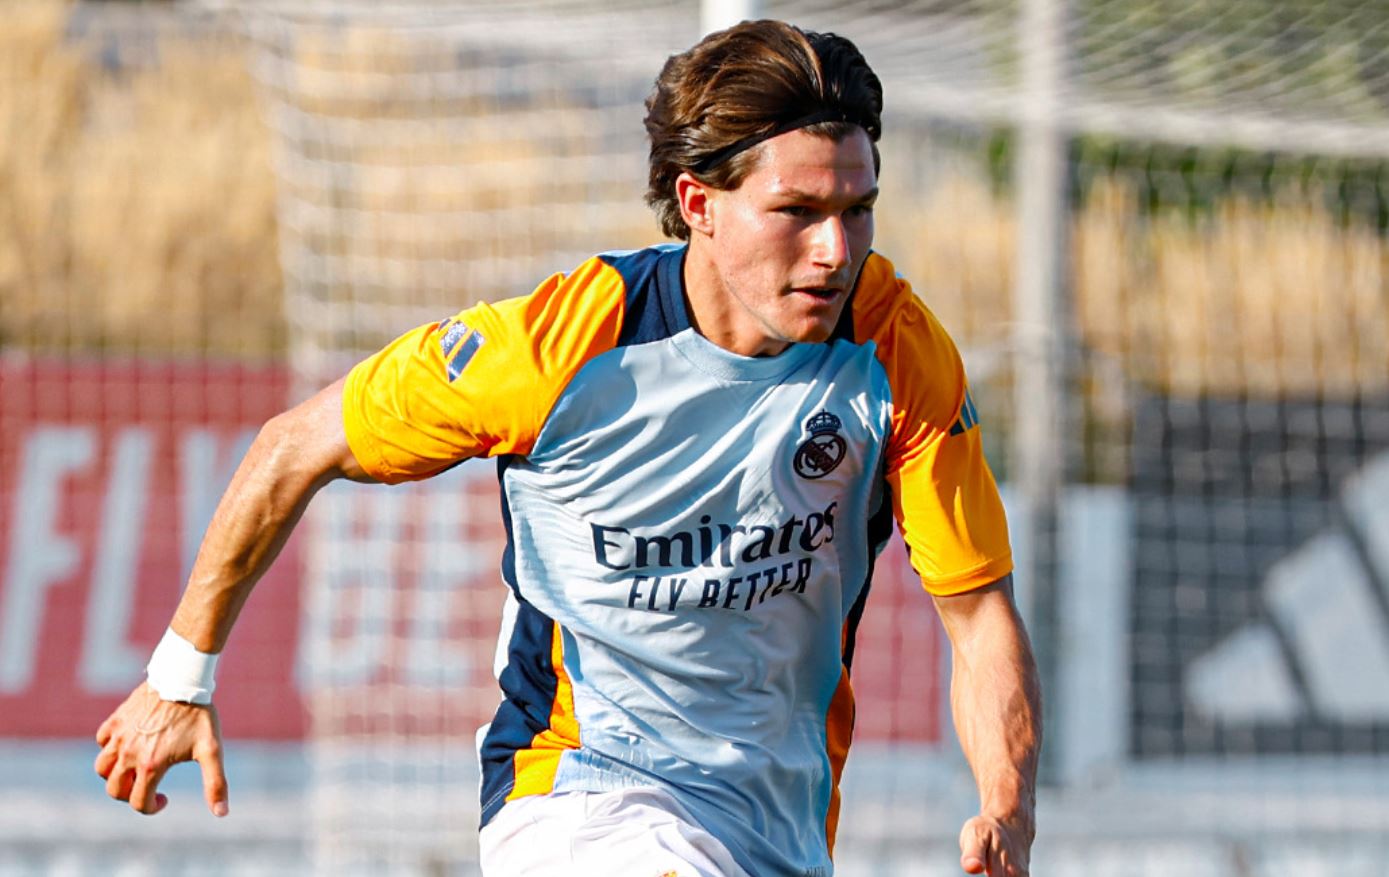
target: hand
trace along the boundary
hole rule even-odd
[[[95,762],[96,773],[107,781],[107,791],[112,798],[126,801],[138,812],[153,816],[168,804],[167,796],[157,792],[157,787],[166,771],[176,763],[196,760],[201,767],[206,801],[214,816],[226,816],[228,811],[228,789],[223,764],[218,717],[214,706],[165,701],[145,683],[141,683],[99,728],[95,739],[102,749]]]
[[[1031,844],[1033,832],[1028,828],[990,817],[980,815],[972,818],[965,823],[960,835],[961,866],[968,874],[986,874],[990,877],[1028,877]]]

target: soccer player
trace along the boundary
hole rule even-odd
[[[111,795],[148,814],[167,804],[155,788],[171,763],[198,760],[211,810],[228,812],[211,672],[240,608],[316,490],[336,477],[392,483],[434,476],[470,456],[498,458],[508,543],[501,567],[510,593],[501,632],[501,703],[480,745],[482,867],[488,875],[828,875],[854,709],[849,669],[875,557],[897,523],[952,642],[955,725],[979,786],[980,809],[959,835],[964,871],[1017,877],[1028,872],[1040,730],[1038,684],[1029,646],[1011,595],[1009,537],[960,359],[945,331],[883,256],[872,252],[882,96],[878,79],[849,40],[761,20],[716,33],[666,63],[648,103],[650,202],[675,245],[597,256],[517,299],[481,305],[407,333],[313,398],[265,424],[218,508],[177,611],[140,685],[99,729],[97,768]]]

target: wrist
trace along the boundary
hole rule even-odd
[[[1034,808],[1021,802],[1018,806],[1010,808],[1003,808],[998,806],[981,808],[980,815],[984,818],[1005,827],[1030,842],[1035,835],[1036,826]]]
[[[1030,830],[1035,824],[1035,795],[1030,787],[1009,788],[1005,794],[996,789],[992,795],[981,796],[980,814],[988,818],[1017,827]]]
[[[215,687],[215,670],[219,655],[200,652],[187,640],[169,627],[154,651],[146,668],[148,685],[164,700],[210,705]]]

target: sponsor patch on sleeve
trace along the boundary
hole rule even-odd
[[[968,390],[967,392],[957,420],[949,431],[950,436],[960,435],[977,425],[979,421],[978,414]]]
[[[454,381],[459,377],[485,340],[481,334],[461,322],[449,320],[439,326],[441,352],[446,364],[449,380]]]

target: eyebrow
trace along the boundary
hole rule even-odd
[[[826,200],[817,195],[795,189],[787,189],[775,193],[777,197],[795,201],[821,202]],[[852,202],[856,204],[860,204],[874,201],[878,198],[880,191],[879,186],[875,186]]]

